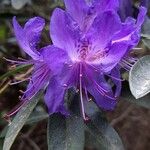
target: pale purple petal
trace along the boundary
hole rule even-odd
[[[140,39],[140,36],[141,26],[143,23],[145,19],[146,13],[146,8],[142,7],[140,7],[140,10],[138,16],[137,21],[134,19],[130,17],[127,18],[125,22],[122,26],[122,29],[115,35],[114,36],[112,40],[112,43],[123,42],[123,41],[127,43],[128,43],[129,47],[129,49],[130,49],[137,45]]]
[[[117,11],[119,7],[119,3],[118,0],[92,0],[93,6],[94,7],[96,8],[97,12],[97,13],[101,13],[105,11],[112,10],[113,10]]]
[[[50,46],[45,47],[40,50],[41,52],[41,56],[45,64],[47,64],[47,67],[52,71],[50,72],[54,75],[59,74],[63,71],[63,69],[65,66],[66,65],[70,63],[70,59],[69,59],[68,55],[65,50],[63,50],[52,45],[48,45]]]
[[[99,68],[102,72],[110,72],[119,62],[125,54],[127,52],[128,48],[128,44],[124,42],[119,42],[121,43],[115,43],[111,45],[108,46],[106,52],[107,50],[106,54],[105,54],[101,57],[97,56],[97,59],[96,59],[92,61],[91,60],[91,65],[92,65]]]
[[[90,41],[95,48],[96,49],[101,49],[103,50],[108,44],[112,38],[113,35],[121,29],[121,22],[119,17],[116,12],[112,11],[109,11],[102,13],[96,17],[92,25],[87,34],[87,36],[90,40]]]
[[[50,34],[53,44],[58,47],[67,51],[69,53],[67,54],[76,55],[75,49],[75,45],[78,40],[80,37],[80,31],[78,27],[78,26],[66,12],[62,10],[57,8],[58,9],[55,9],[53,13],[51,18],[50,29]]]
[[[25,25],[23,29],[19,24],[16,19],[16,17],[14,17],[13,20],[14,31],[16,36],[16,38],[21,48],[29,55],[34,59],[36,60],[39,59],[39,54],[36,48],[38,41],[39,43],[40,37],[41,32],[45,25],[45,21],[42,18],[38,17],[31,18]]]
[[[66,6],[66,10],[71,16],[78,24],[82,29],[84,22],[87,15],[87,13],[89,8],[86,3],[85,0],[64,0],[65,6]]]

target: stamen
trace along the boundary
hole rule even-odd
[[[87,90],[86,87],[84,87],[86,99],[87,101],[91,101],[88,96]]]
[[[97,86],[97,88],[96,88],[99,93],[103,96],[105,96],[110,99],[115,100],[116,100],[115,97],[112,97],[107,94],[109,91],[108,91],[103,88],[95,81],[94,82]]]
[[[132,64],[127,61],[123,59],[122,62],[123,62],[127,65],[131,67],[134,66]]]
[[[96,88],[98,92],[100,92],[101,95],[113,100],[117,100],[116,99],[115,97],[112,97],[105,93],[101,94],[101,92],[99,88]]]
[[[130,68],[128,68],[121,63],[118,64],[127,71],[130,71]]]
[[[8,59],[4,57],[3,58],[3,59],[11,63],[20,64],[33,64],[33,61],[26,61],[28,60],[24,61],[19,61]]]
[[[21,101],[18,105],[9,112],[4,115],[4,118],[7,120],[12,116],[18,112],[23,106],[24,105],[28,102],[26,101]]]
[[[127,61],[128,61],[132,63],[134,63],[138,61],[138,58],[130,57],[127,57],[123,58]]]
[[[68,85],[66,84],[62,84],[64,85],[62,86],[66,88]]]
[[[85,113],[84,104],[83,100],[82,87],[82,64],[80,64],[80,75],[79,79],[80,85],[80,96],[81,106],[82,114],[84,121],[88,121],[89,120]]]
[[[95,80],[94,82],[98,87],[98,89],[99,87],[101,91],[104,92],[108,93],[109,91],[104,89],[104,88],[99,85]]]
[[[93,65],[89,64],[87,65],[91,66],[96,72],[100,72],[100,70]]]
[[[119,65],[125,69],[125,70],[130,71],[130,70],[132,66],[130,66],[124,62],[120,62]]]
[[[136,47],[138,48],[133,48],[133,50],[142,50],[142,48],[140,48]]]
[[[26,81],[31,80],[31,78],[27,78],[25,79],[24,79],[20,81],[15,82],[11,83],[13,82],[9,83],[9,85],[15,85]]]
[[[116,80],[119,81],[126,81],[124,79],[120,79],[108,74],[106,75],[110,77],[111,77],[111,78]]]
[[[45,73],[44,71],[44,74],[41,74],[42,76],[43,77],[39,76],[38,77],[36,80],[36,82],[33,82],[31,79],[32,84],[33,83],[31,87],[29,89],[24,92],[24,94],[21,99],[24,99],[26,95],[26,93],[30,91],[31,89],[30,97],[28,97],[29,101],[32,97],[36,96],[35,95],[38,91],[39,90],[35,91],[35,87],[37,87],[37,90],[41,85],[42,81],[47,79],[49,77],[48,73],[48,69]],[[33,91],[32,89],[33,87]],[[35,86],[36,85],[38,86]]]

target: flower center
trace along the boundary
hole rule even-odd
[[[88,53],[90,50],[89,42],[88,41],[84,41],[84,42],[79,43],[77,51],[79,55],[78,56],[79,60],[84,61],[86,60]]]
[[[83,41],[85,42],[80,42],[77,47],[78,56],[78,60],[80,61],[89,62],[87,63],[92,63],[96,61],[100,61],[100,60],[105,58],[106,57],[109,50],[106,48],[102,50],[103,49],[98,48],[95,46],[94,46],[87,41]]]

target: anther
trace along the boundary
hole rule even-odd
[[[67,87],[67,84],[63,84],[63,87]]]
[[[81,77],[84,75],[80,74],[80,78]]]

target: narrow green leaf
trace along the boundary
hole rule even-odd
[[[13,75],[20,72],[24,71],[30,68],[32,66],[28,64],[29,65],[23,65],[19,66],[14,69],[10,71],[9,71],[1,76],[0,75],[0,80],[4,80],[3,79]]]
[[[140,98],[144,96],[150,92],[150,55],[148,55],[143,57],[136,63],[135,64],[130,71],[129,76],[129,83],[131,92],[136,99]]]
[[[51,150],[83,150],[84,148],[84,137],[85,139],[84,132],[84,123],[82,118],[79,112],[79,104],[75,103],[78,102],[78,97],[74,97],[77,99],[73,100],[70,106],[71,116],[70,116],[66,118],[63,116],[57,114],[53,115],[49,118],[48,125],[47,135],[48,141],[48,149]],[[71,100],[68,101],[71,102]]]
[[[38,92],[40,93],[38,94],[22,107],[20,111],[18,112],[9,126],[8,130],[6,134],[5,140],[4,141],[3,150],[10,150],[11,147],[15,139],[19,132],[22,128],[29,116],[38,102],[42,94],[42,92]]]
[[[78,116],[74,115],[66,119],[67,131],[66,130],[67,138],[67,149],[70,150],[83,150],[84,148],[84,137],[85,139],[84,135],[85,137],[84,132],[84,125],[83,118],[82,118]]]
[[[51,115],[48,120],[47,133],[48,149],[49,150],[65,150],[67,149],[66,144],[66,124],[65,117],[61,116],[62,115],[58,115],[54,114],[56,115]]]
[[[105,118],[103,113],[99,110],[95,109],[94,110],[92,109],[96,107],[91,106],[96,104],[92,103],[87,104],[91,110],[92,112],[92,113],[87,112],[88,116],[90,117],[90,121],[86,124],[86,128],[89,133],[90,133],[92,137],[95,137],[96,142],[94,143],[97,143],[99,147],[99,149],[108,150],[123,150],[124,148],[124,147],[120,138],[118,134],[109,124]]]
[[[101,143],[102,142],[98,142],[100,141],[93,135],[95,134],[91,134],[88,130],[87,128],[85,131],[85,149],[97,150],[101,150],[102,149],[103,150],[104,148]]]

